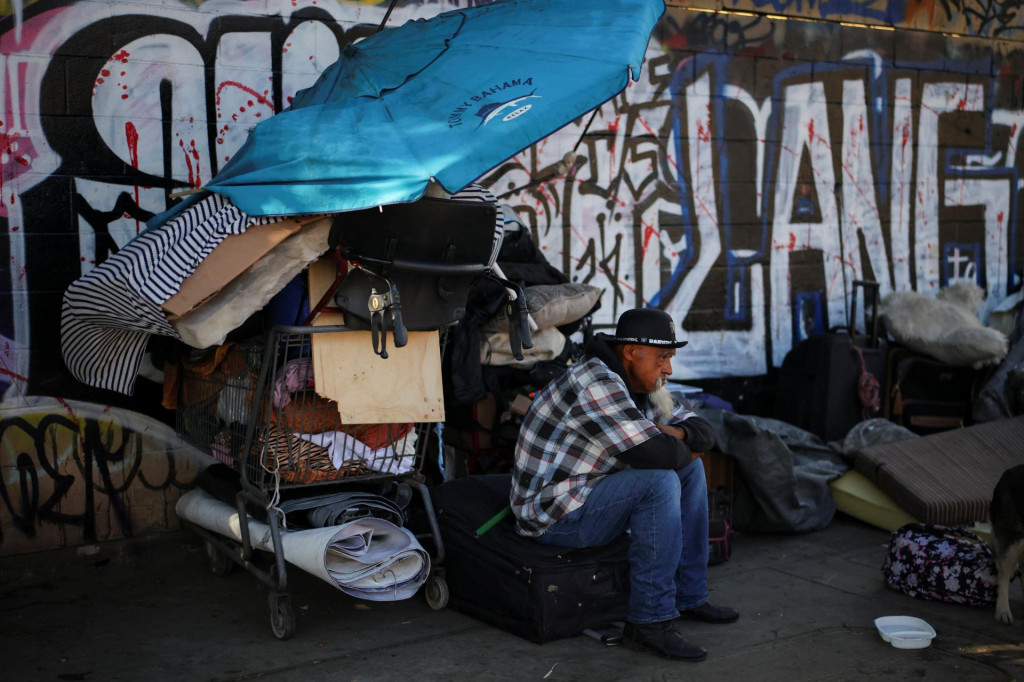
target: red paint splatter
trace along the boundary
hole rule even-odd
[[[704,142],[710,142],[710,126],[705,127],[703,120],[697,120],[697,137],[699,141]]]
[[[646,255],[650,239],[656,234],[656,230],[651,225],[645,225],[643,242],[642,249],[642,254]]]
[[[127,63],[128,58],[130,55],[130,53],[122,49],[121,51],[111,57],[112,60],[122,63]]]
[[[125,129],[126,139],[128,146],[129,159],[133,168],[138,169],[138,144],[139,138],[137,130],[133,123],[129,121],[125,123]]]
[[[809,142],[813,144],[815,137],[814,121],[815,120],[811,119],[808,125]]]
[[[28,382],[27,377],[22,376],[11,371],[3,367],[0,367],[0,374],[10,377],[14,380],[24,382]]]
[[[138,155],[138,147],[139,137],[137,129],[131,121],[125,122],[125,133],[130,164],[134,169],[138,170],[139,166]],[[134,199],[137,206],[139,203],[139,185],[134,185]],[[140,222],[136,219],[136,235],[141,231]]]
[[[185,148],[184,141],[180,139],[179,145],[185,153],[185,160],[188,168],[189,184],[194,188],[200,187],[202,183],[200,172],[199,153],[195,141],[191,139],[189,148]]]
[[[31,160],[37,156],[32,139],[17,132],[0,133],[0,153],[8,158],[0,167],[0,197],[4,192],[6,183],[16,179],[29,169],[31,165]],[[16,195],[11,193],[8,204],[13,206],[16,202]],[[6,216],[6,208],[0,204],[0,216]]]

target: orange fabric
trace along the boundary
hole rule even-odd
[[[293,433],[312,434],[330,431],[341,431],[354,437],[372,449],[390,446],[404,437],[411,431],[413,425],[409,423],[399,424],[367,424],[345,425],[341,420],[337,403],[317,395],[311,391],[297,393],[285,408],[272,410],[270,419],[271,423],[282,429]]]

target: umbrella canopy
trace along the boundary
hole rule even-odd
[[[243,146],[205,188],[224,195],[250,216],[337,212],[415,200],[424,194],[431,177],[453,194],[493,167],[616,95],[638,76],[652,29],[664,10],[664,0],[501,0],[490,5],[447,12],[428,20],[415,20],[345,47],[339,60],[325,71],[312,87],[298,93],[288,109],[257,125]]]

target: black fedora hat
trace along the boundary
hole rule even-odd
[[[608,343],[617,344],[633,344],[672,348],[680,348],[686,345],[688,341],[677,341],[673,321],[670,315],[664,311],[652,308],[638,308],[623,312],[618,320],[614,336],[602,333],[595,335]]]

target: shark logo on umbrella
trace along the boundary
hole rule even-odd
[[[532,104],[527,104],[519,107],[519,103],[531,98],[540,98],[540,96],[535,94],[535,89],[530,94],[518,97],[499,103],[490,103],[480,108],[475,115],[482,119],[478,127],[482,127],[509,108],[514,108],[512,111],[503,116],[502,121],[508,121],[524,114],[532,108]]]

